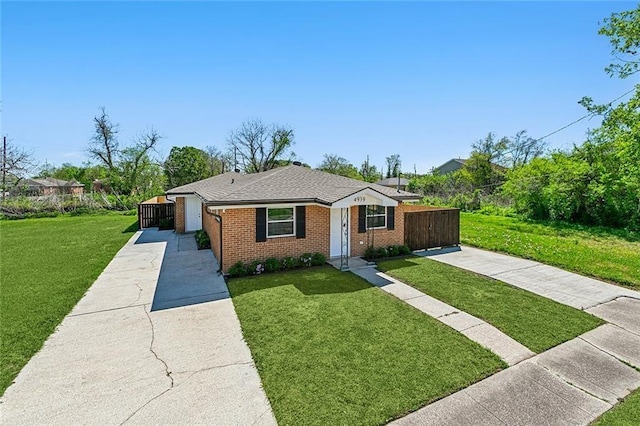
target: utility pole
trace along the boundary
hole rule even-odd
[[[6,148],[7,143],[6,140],[6,136],[3,136],[3,146],[2,173],[2,203],[3,205],[5,201],[6,189],[6,163],[7,159]]]

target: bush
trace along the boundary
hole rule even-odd
[[[372,246],[370,246],[366,248],[364,253],[363,256],[366,260],[373,260],[377,258],[377,249],[376,249]]]
[[[326,257],[321,253],[315,253],[312,255],[311,264],[314,266],[319,266],[324,265],[326,261]]]
[[[166,230],[173,229],[174,225],[173,220],[173,218],[164,218],[160,220],[159,227],[160,230]]]
[[[387,249],[383,247],[381,247],[376,250],[377,259],[378,258],[383,258],[388,257]]]
[[[197,230],[194,236],[197,243],[199,249],[207,248],[211,248],[210,241],[208,234],[203,230]]]
[[[399,255],[410,255],[412,252],[409,246],[405,245],[402,245],[398,247],[399,249]]]
[[[281,262],[277,259],[272,257],[271,258],[267,258],[264,263],[266,273],[267,272],[275,272],[279,270],[281,266]]]
[[[399,246],[395,245],[394,245],[387,247],[387,252],[388,256],[393,257],[398,256],[399,254]]]
[[[310,253],[303,253],[299,258],[299,265],[304,267],[308,267],[312,266],[312,261],[313,255]]]
[[[239,261],[230,267],[229,272],[229,276],[234,277],[240,277],[245,276],[249,273],[246,266],[244,265],[242,261]]]
[[[293,257],[289,256],[282,259],[282,269],[283,269],[287,270],[296,268],[298,265],[298,260]]]
[[[254,275],[259,275],[265,271],[265,267],[263,262],[259,260],[254,260],[250,265],[248,272]]]

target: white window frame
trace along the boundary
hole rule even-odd
[[[296,235],[296,210],[295,206],[291,207],[292,206],[282,206],[278,207],[274,206],[275,207],[268,207],[266,213],[266,230],[267,238],[291,237]],[[292,227],[293,232],[291,234],[273,235],[269,235],[269,223],[283,223],[285,222],[292,222],[293,226]],[[284,220],[269,220],[269,210],[274,209],[284,209],[284,208],[288,209],[292,209],[293,212],[292,219]]]
[[[387,209],[385,206],[377,205],[366,205],[365,212],[366,210],[366,229],[386,229],[387,227]],[[373,227],[369,227],[369,218],[380,217],[384,217],[384,222],[383,226]],[[383,208],[383,213],[381,214],[370,214],[369,211],[369,207],[373,207],[375,206],[376,208],[381,207]]]

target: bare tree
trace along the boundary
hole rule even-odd
[[[117,135],[119,131],[118,125],[112,123],[106,111],[105,107],[100,107],[101,115],[94,117],[95,133],[91,140],[88,148],[88,152],[91,157],[102,162],[106,166],[109,171],[115,171],[117,158],[119,154],[119,144],[117,139]]]
[[[142,182],[140,178],[143,174],[145,168],[157,166],[151,158],[149,153],[155,150],[158,143],[162,138],[155,129],[151,128],[150,130],[146,131],[139,135],[134,145],[121,150],[118,165],[124,184],[124,189],[132,195],[143,192],[143,187],[146,186],[146,182]]]
[[[36,166],[31,153],[13,144],[11,140],[8,140],[4,135],[1,149],[2,169],[2,202],[4,203],[8,185],[7,179],[11,179],[13,187],[28,173]]]
[[[546,141],[533,138],[527,135],[527,130],[520,130],[514,137],[509,139],[507,146],[507,151],[506,157],[510,167],[514,168],[528,163],[532,160],[543,155],[547,147]]]
[[[267,125],[261,119],[252,119],[242,123],[238,129],[231,131],[228,140],[230,154],[237,156],[245,173],[254,173],[269,170],[279,165],[282,160],[292,159],[294,154],[289,151],[294,142],[294,134],[292,129],[278,124]]]

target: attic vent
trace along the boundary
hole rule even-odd
[[[293,163],[292,164],[296,166],[300,166],[303,164],[299,161],[293,161]]]

